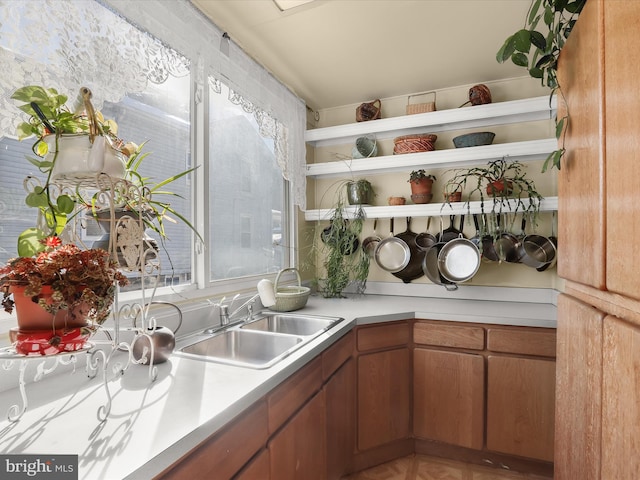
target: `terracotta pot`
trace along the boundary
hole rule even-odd
[[[388,198],[388,204],[391,206],[405,205],[406,201],[405,197],[400,197],[392,196]]]
[[[486,190],[487,194],[491,196],[499,196],[508,195],[513,192],[513,185],[511,181],[506,181],[506,189],[505,186],[505,181],[501,179],[493,182],[491,182],[487,185]]]
[[[432,191],[433,179],[426,177],[420,179],[409,182],[411,187],[411,191],[413,195],[426,195],[431,194]]]
[[[444,195],[445,202],[453,203],[454,202],[460,202],[462,198],[462,192],[458,191],[457,192],[453,192],[448,194],[446,192]]]
[[[61,310],[56,313],[55,317],[42,308],[38,303],[33,301],[31,297],[25,296],[24,292],[26,287],[19,285],[15,285],[10,288],[14,300],[19,331],[56,330],[66,328],[77,328],[85,326],[87,323],[86,317],[80,308],[70,314],[68,310]],[[48,286],[44,286],[39,298],[44,298],[47,303],[51,303],[52,288]]]

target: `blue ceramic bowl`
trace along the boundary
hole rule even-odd
[[[453,138],[453,142],[456,148],[472,147],[475,146],[488,145],[492,143],[494,139],[495,135],[493,132],[476,132],[458,136]]]

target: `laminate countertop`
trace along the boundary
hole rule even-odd
[[[108,362],[106,387],[101,373],[91,380],[84,371],[89,354],[77,354],[74,370],[47,375],[33,383],[33,378],[40,373],[42,361],[38,358],[24,361],[27,409],[17,422],[8,422],[6,415],[12,405],[23,406],[18,386],[0,393],[0,453],[4,454],[79,455],[79,478],[89,480],[150,479],[221,428],[357,325],[414,318],[554,328],[556,324],[556,306],[550,303],[448,299],[378,295],[355,295],[342,299],[327,299],[312,295],[301,313],[343,317],[343,321],[272,367],[261,370],[230,366],[196,359],[175,352],[167,362],[157,366],[158,374],[156,381],[150,381],[148,366],[132,365],[120,376],[117,364],[126,365],[126,356],[119,352]],[[18,359],[1,374],[19,369],[23,361]],[[110,405],[110,412],[105,421],[99,419],[100,411]],[[49,368],[57,359],[48,358],[43,367]]]

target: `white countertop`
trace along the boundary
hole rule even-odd
[[[344,317],[345,321],[313,340],[310,344],[269,369],[257,370],[223,365],[174,354],[167,363],[158,365],[158,379],[154,382],[149,381],[147,367],[133,365],[123,375],[107,382],[112,400],[110,414],[104,423],[98,420],[98,409],[107,403],[109,397],[101,378],[88,379],[84,371],[86,354],[79,355],[76,372],[48,376],[37,382],[26,385],[28,408],[20,420],[14,423],[7,422],[5,414],[11,405],[22,405],[18,388],[0,393],[0,450],[3,454],[18,453],[45,454],[79,454],[79,479],[150,479],[227,423],[351,329],[353,325],[413,318],[543,327],[556,327],[556,308],[553,304],[520,302],[504,302],[375,295],[365,295],[339,299],[328,299],[312,296],[302,313]],[[28,360],[26,378],[33,377],[39,360]]]

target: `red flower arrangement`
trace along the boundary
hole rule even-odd
[[[12,313],[15,304],[11,287],[20,286],[24,287],[24,294],[49,313],[55,316],[58,311],[64,310],[74,311],[78,306],[84,317],[93,324],[102,324],[108,316],[115,294],[116,284],[123,286],[128,285],[128,280],[118,269],[117,263],[111,260],[107,251],[100,249],[92,249],[84,250],[72,244],[63,245],[59,238],[54,236],[43,240],[46,250],[34,257],[20,257],[12,259],[4,266],[0,268],[0,290],[3,294],[2,305],[7,312]],[[46,298],[42,291],[46,288],[51,288],[51,298]]]

